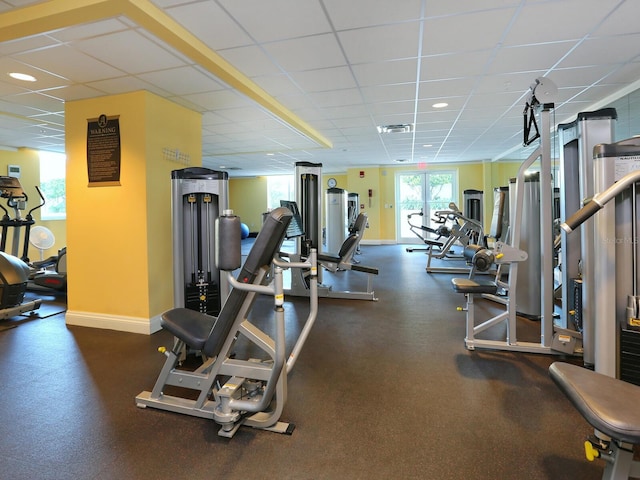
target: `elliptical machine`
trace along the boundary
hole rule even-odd
[[[0,198],[6,198],[8,206],[18,213],[13,219],[9,216],[9,212],[4,206],[0,206],[5,213],[0,221],[2,236],[0,243],[0,319],[10,318],[26,312],[32,312],[40,307],[41,299],[25,302],[24,299],[31,270],[28,264],[16,255],[19,247],[20,230],[23,226],[28,230],[33,223],[31,214],[37,207],[29,211],[26,218],[21,218],[19,214],[20,207],[25,208],[28,198],[17,178],[12,177],[0,176]],[[13,245],[12,255],[5,252],[9,228],[14,228]],[[28,243],[26,243],[23,250],[23,256],[27,256]]]
[[[59,250],[58,254],[39,261],[31,261],[28,256],[29,243],[37,229],[42,227],[31,228],[35,223],[32,213],[43,207],[46,201],[39,187],[35,186],[37,192],[40,197],[40,203],[29,210],[25,217],[21,217],[21,210],[25,210],[28,202],[28,197],[17,178],[11,177],[0,177],[0,198],[6,198],[6,205],[13,210],[13,219],[6,208],[0,204],[0,208],[5,211],[0,223],[2,237],[0,241],[0,251],[6,252],[8,233],[11,228],[13,234],[10,254],[20,259],[29,266],[28,289],[45,290],[66,293],[67,284],[66,255],[66,246]],[[24,237],[20,234],[24,227]]]

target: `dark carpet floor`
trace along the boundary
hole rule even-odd
[[[571,479],[594,480],[602,477],[603,462],[586,462],[582,444],[590,429],[548,378],[547,368],[558,357],[493,351],[467,351],[464,347],[464,313],[455,310],[464,298],[451,290],[449,274],[426,274],[424,253],[406,253],[404,246],[362,246],[361,262],[381,269],[374,283],[379,302],[321,299],[318,321],[289,379],[289,395],[282,419],[297,425],[293,435],[287,436],[242,427],[233,439],[218,438],[216,424],[207,420],[135,406],[134,397],[142,390],[151,389],[165,358],[157,352],[158,346],[171,344],[171,337],[163,332],[148,336],[65,325],[63,313],[30,321],[0,332],[0,479],[153,479],[157,478],[284,479]],[[306,312],[305,299],[288,297],[288,327],[294,337]],[[341,271],[335,284],[361,290],[366,284],[363,274]],[[259,318],[271,313],[270,301],[258,299],[252,317]],[[524,323],[523,329],[537,329],[535,322]]]

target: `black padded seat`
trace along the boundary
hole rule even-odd
[[[640,410],[637,405],[640,400],[640,387],[575,365],[555,361],[549,368],[551,378],[591,426],[614,439],[631,444],[640,444]]]
[[[478,278],[471,279],[467,278],[453,278],[451,280],[453,289],[458,293],[471,294],[496,294],[497,290],[497,285],[495,282],[488,279]]]
[[[218,318],[185,308],[175,308],[162,314],[161,319],[161,326],[170,332],[176,337],[181,339],[191,348],[197,350],[202,350],[211,332],[213,326]]]

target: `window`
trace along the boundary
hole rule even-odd
[[[448,210],[450,202],[455,202],[457,197],[457,176],[455,171],[431,171],[427,172],[408,172],[398,174],[396,178],[397,231],[397,240],[402,243],[415,243],[421,241],[411,231],[407,220],[409,215],[423,212],[424,216],[413,216],[411,220],[413,224],[421,224],[425,226],[431,226],[431,220],[436,210]]]
[[[280,200],[295,200],[294,184],[293,180],[295,175],[279,175],[275,176],[267,176],[267,207],[271,210],[280,206]]]
[[[66,157],[64,154],[40,151],[39,153],[40,163],[40,188],[46,201],[45,205],[41,208],[41,220],[62,220],[66,219]]]

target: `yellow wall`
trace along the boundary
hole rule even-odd
[[[151,319],[173,306],[171,246],[170,171],[186,166],[163,158],[163,147],[190,154],[192,166],[201,164],[201,134],[200,115],[147,92],[134,93],[70,102],[65,105],[67,165],[67,238],[69,251],[68,308],[67,321],[71,323],[147,333],[160,327],[151,325]],[[121,174],[119,186],[88,186],[86,159],[87,119],[97,118],[100,114],[119,115],[121,138]]]
[[[39,155],[36,150],[23,148],[16,151],[0,151],[0,175],[7,175],[7,165],[19,165],[21,168],[21,173],[20,182],[22,186],[29,198],[27,210],[21,213],[22,218],[26,216],[29,210],[40,203],[40,199],[35,188],[36,185],[40,186],[40,164]],[[66,245],[66,224],[64,220],[49,220],[45,221],[41,220],[40,210],[35,210],[32,215],[35,221],[35,225],[41,225],[51,230],[56,238],[56,241],[53,247],[43,252],[44,258],[52,255],[56,255],[58,250]],[[33,261],[40,259],[40,252],[34,247],[30,245],[28,253],[29,259]],[[11,254],[13,233],[10,229],[8,234],[6,251]],[[1,199],[2,204],[6,209],[6,199]],[[21,242],[24,238],[24,230],[21,231]],[[13,212],[9,209],[9,213],[13,219]],[[18,257],[22,253],[21,248]],[[0,211],[1,214],[5,213]]]
[[[258,232],[262,224],[262,213],[267,212],[267,177],[252,177],[248,178],[229,179],[229,208],[233,210],[235,214],[241,216],[241,221],[249,227],[250,232]]]

